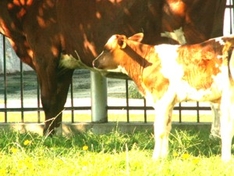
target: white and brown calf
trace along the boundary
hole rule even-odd
[[[211,39],[199,44],[189,45],[174,45],[164,44],[153,46],[140,43],[143,37],[143,33],[138,33],[128,38],[123,35],[113,35],[106,44],[103,51],[93,62],[93,66],[97,69],[101,70],[116,71],[126,73],[135,83],[140,91],[147,99],[151,101],[155,111],[155,120],[154,124],[155,144],[153,158],[157,159],[166,157],[168,153],[168,139],[171,128],[171,118],[174,105],[179,102],[186,101],[208,101],[220,105],[221,117],[222,160],[231,160],[231,147],[234,130],[234,57],[233,52],[234,40],[234,36],[217,38]]]

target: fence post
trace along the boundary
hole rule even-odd
[[[107,116],[107,85],[106,78],[104,78],[101,74],[97,72],[91,71],[91,110],[91,114],[92,122],[106,122],[108,121]]]

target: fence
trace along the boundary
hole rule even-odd
[[[18,67],[19,72],[13,73],[8,73],[8,68],[7,64],[8,60],[6,52],[6,39],[2,36],[2,52],[1,50],[3,63],[0,67],[2,68],[2,74],[0,74],[0,82],[4,84],[0,84],[0,122],[37,122],[39,123],[44,121],[44,115],[40,100],[40,91],[36,75],[33,71],[25,71],[25,65],[20,62]],[[108,112],[108,121],[121,121],[130,122],[135,121],[148,122],[153,121],[153,108],[148,104],[144,98],[132,98],[136,92],[132,83],[128,80],[108,79],[108,104],[107,108]],[[63,121],[68,122],[75,122],[90,121],[91,108],[90,91],[90,74],[88,70],[76,70],[74,74],[64,111]],[[175,106],[173,116],[173,121],[183,122],[186,121],[205,122],[211,120],[211,114],[209,104],[196,102],[194,103],[181,103]],[[225,13],[224,30],[225,35],[233,33],[233,2],[228,0]],[[182,115],[186,114],[186,119],[182,119]]]

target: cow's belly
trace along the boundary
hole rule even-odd
[[[222,92],[222,86],[220,85],[214,84],[210,87],[205,89],[199,89],[199,90],[193,87],[192,87],[188,84],[184,82],[177,86],[176,91],[176,97],[178,102],[187,101],[207,101],[214,102],[220,99]]]

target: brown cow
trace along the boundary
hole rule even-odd
[[[0,0],[0,32],[8,37],[14,49],[21,60],[32,67],[36,72],[40,83],[42,103],[46,118],[45,131],[53,132],[54,128],[59,126],[61,122],[61,111],[63,110],[72,76],[73,70],[80,66],[80,60],[87,66],[91,66],[93,60],[101,50],[106,40],[114,33],[122,33],[128,35],[144,30],[145,35],[144,42],[152,44],[167,42],[176,42],[167,38],[169,32],[178,31],[184,34],[186,42],[191,43],[202,41],[211,37],[222,35],[223,17],[226,0],[215,1],[213,0],[192,0],[188,1],[180,0]],[[49,120],[56,117],[52,124]],[[162,37],[161,34],[167,37]]]
[[[234,132],[234,56],[233,52],[234,42],[234,36],[217,38],[211,39],[199,44],[187,45],[177,45],[163,44],[154,46],[140,43],[143,37],[142,33],[133,36],[127,39],[125,35],[113,35],[106,44],[103,51],[93,62],[93,66],[98,69],[103,69],[109,71],[113,70],[127,74],[136,84],[139,90],[152,104],[155,110],[155,120],[154,125],[155,141],[155,145],[153,157],[156,159],[167,156],[168,150],[168,139],[171,128],[171,120],[173,107],[176,103],[184,101],[207,101],[220,104],[221,110],[221,128],[222,150],[222,160],[231,160],[231,149],[232,139]]]

